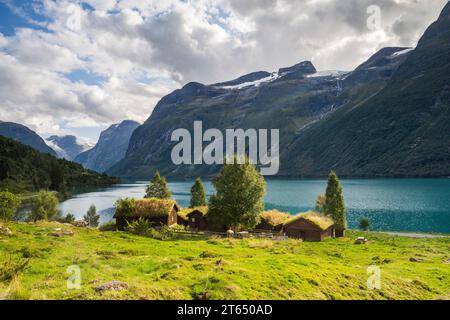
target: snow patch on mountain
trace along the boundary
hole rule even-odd
[[[414,50],[414,48],[410,48],[396,52],[391,56],[396,57],[397,57],[404,54],[408,53]]]

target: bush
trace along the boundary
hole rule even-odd
[[[117,227],[115,222],[111,221],[101,225],[99,228],[99,230],[103,232],[112,231],[117,231]]]
[[[139,235],[146,236],[150,235],[150,230],[152,226],[151,223],[146,220],[146,219],[141,218],[137,220],[132,222],[127,222],[127,224],[128,224],[124,231],[134,234]]]
[[[53,192],[45,191],[40,191],[31,201],[31,210],[30,219],[36,222],[40,220],[47,220],[56,217],[58,214],[58,210],[59,200],[57,194]]]
[[[70,213],[68,213],[64,219],[63,219],[65,223],[69,223],[70,224],[74,223],[76,219],[74,215]]]
[[[361,218],[359,222],[359,228],[364,231],[367,231],[370,225],[370,222],[368,218]]]
[[[4,261],[2,265],[0,265],[0,282],[9,282],[16,278],[23,272],[27,269],[31,258],[15,258],[10,254]]]
[[[7,222],[11,220],[15,217],[16,212],[21,203],[21,199],[13,194],[13,193],[6,191],[2,192],[0,192],[0,220]]]

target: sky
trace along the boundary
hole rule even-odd
[[[381,48],[388,46],[414,47],[425,30],[439,15],[447,0],[118,0],[93,0],[79,1],[57,0],[0,0],[0,120],[18,122],[38,132],[41,136],[73,134],[90,142],[96,142],[101,131],[128,118],[143,123],[162,97],[192,81],[208,84],[232,79],[247,73],[261,70],[272,71],[310,59],[318,70],[352,70]]]

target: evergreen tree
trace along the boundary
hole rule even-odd
[[[96,228],[97,226],[98,228],[100,216],[98,215],[96,211],[96,207],[93,205],[92,204],[87,212],[87,214],[83,216],[84,221],[88,224],[88,226]]]
[[[264,178],[257,170],[255,166],[247,159],[244,164],[238,164],[236,156],[233,163],[227,162],[224,166],[222,171],[213,181],[216,192],[210,199],[208,217],[213,225],[220,226],[225,226],[230,227],[236,230],[240,228],[253,228],[259,223],[260,215],[264,208],[263,198],[265,194],[266,186]]]
[[[342,235],[342,232],[346,229],[347,225],[346,218],[346,212],[344,204],[344,200],[342,187],[340,184],[338,177],[333,170],[329,175],[327,187],[325,197],[326,197],[324,209],[325,214],[331,217],[334,221],[336,230],[339,231],[339,235]]]
[[[167,199],[171,197],[171,195],[167,182],[165,178],[160,176],[160,172],[159,174],[158,170],[147,187],[146,192],[145,198],[152,198]]]
[[[204,186],[202,180],[199,178],[197,178],[194,184],[191,189],[191,197],[190,208],[192,208],[200,206],[206,206],[206,196]]]

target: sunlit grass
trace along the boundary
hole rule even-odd
[[[211,239],[205,238],[161,241],[119,232],[100,232],[96,230],[83,229],[52,223],[13,223],[9,226],[15,234],[11,236],[0,236],[0,260],[11,254],[18,259],[31,257],[29,268],[15,278],[13,283],[6,281],[0,284],[0,297],[8,298],[31,299],[448,299],[450,294],[450,239],[416,239],[387,236],[382,234],[350,232],[347,238],[327,240],[321,243],[311,243],[294,240],[283,241],[259,240]],[[381,290],[368,290],[366,283],[368,277],[367,268],[370,264],[381,267]],[[68,290],[67,285],[67,267],[77,265],[81,270],[82,285],[80,290]],[[99,285],[112,280],[125,281],[129,286],[128,290],[99,293],[93,289]],[[71,229],[76,233],[73,237],[54,238],[47,235],[56,228]],[[371,240],[365,245],[353,245],[354,238],[361,235]],[[422,258],[423,262],[409,262],[410,257]]]

